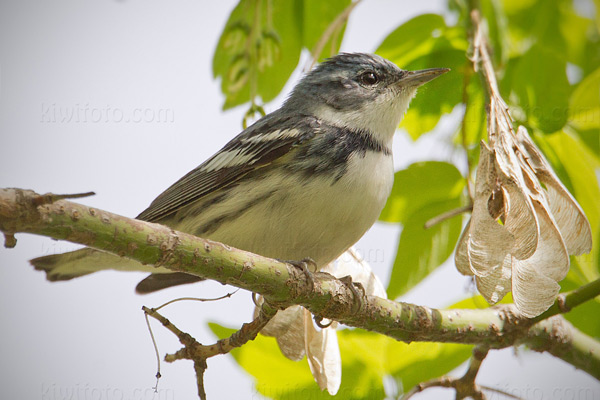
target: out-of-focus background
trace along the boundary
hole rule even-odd
[[[218,38],[236,1],[83,1],[1,0],[0,5],[0,187],[30,188],[40,193],[74,193],[94,190],[97,194],[81,203],[133,217],[170,184],[206,159],[240,131],[244,106],[222,113],[223,97],[212,75],[211,62]],[[0,357],[0,397],[10,399],[188,399],[196,397],[195,378],[191,362],[163,363],[158,392],[153,392],[156,358],[140,306],[156,306],[179,296],[217,297],[234,289],[210,282],[176,288],[143,297],[134,293],[135,284],[146,275],[138,273],[103,272],[68,282],[48,283],[43,273],[32,270],[27,259],[70,250],[78,246],[30,235],[19,235],[16,249],[0,249]],[[600,385],[596,380],[555,358],[541,354],[505,350],[490,353],[480,373],[479,382],[528,399],[600,399]],[[441,1],[400,2],[391,0],[362,1],[350,18],[341,50],[372,52],[393,29],[415,15],[429,11],[436,12],[443,6]],[[249,293],[239,292],[230,299],[214,303],[181,302],[170,307],[166,313],[172,321],[205,344],[216,339],[207,328],[208,320],[236,328],[251,318],[252,304]],[[445,306],[472,293],[474,289],[449,261],[401,300],[432,306]],[[205,382],[209,399],[258,399],[252,380],[228,355],[209,359]],[[402,168],[417,160],[437,158],[461,164],[461,155],[455,153],[442,123],[436,131],[421,138],[416,145],[399,129],[394,146],[396,168]],[[399,227],[377,223],[356,246],[386,285],[395,255]],[[176,339],[157,324],[152,324],[161,354],[179,349]],[[299,67],[280,97],[266,106],[267,112],[277,109],[302,72]],[[420,399],[454,399],[454,392],[435,389],[414,397]],[[436,96],[425,89],[419,96]],[[309,57],[304,53],[301,68]]]

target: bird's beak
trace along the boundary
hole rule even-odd
[[[436,78],[441,75],[446,73],[451,70],[448,68],[432,68],[428,69],[413,71],[406,71],[406,73],[398,82],[399,85],[406,86],[412,86],[417,87],[422,85]]]

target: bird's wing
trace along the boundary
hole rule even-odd
[[[183,207],[223,188],[238,180],[249,172],[265,166],[286,154],[293,148],[313,137],[319,124],[314,118],[283,119],[279,118],[275,119],[267,117],[250,127],[228,143],[218,152],[205,162],[187,174],[157,197],[148,208],[138,215],[137,219],[148,221],[157,221],[177,211]]]

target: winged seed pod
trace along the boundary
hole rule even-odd
[[[275,337],[282,353],[288,358],[295,361],[300,361],[306,354],[311,372],[321,390],[327,390],[330,395],[335,395],[341,383],[341,359],[336,330],[339,323],[333,322],[328,328],[318,329],[314,326],[310,312],[301,306],[291,306],[277,313],[261,331],[263,335]],[[353,281],[361,283],[367,294],[387,298],[384,286],[366,262],[360,258],[354,249],[350,248],[335,261],[326,266],[321,270],[340,278],[350,275]],[[254,313],[255,319],[260,309],[256,307]],[[262,304],[262,297],[257,301]]]
[[[532,141],[526,129],[520,125],[516,134],[510,129],[491,130],[491,146],[482,141],[475,188],[475,195],[472,215],[458,243],[455,258],[456,267],[462,274],[474,276],[480,293],[493,305],[511,291],[517,308],[527,317],[534,317],[545,311],[553,304],[560,288],[558,284],[567,274],[569,267],[569,256],[589,252],[592,246],[590,225],[580,206],[558,179],[545,158]]]

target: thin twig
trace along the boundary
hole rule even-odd
[[[418,393],[433,387],[454,388],[456,392],[456,399],[458,400],[470,397],[476,400],[485,400],[486,396],[482,391],[482,387],[476,384],[475,380],[482,363],[488,353],[489,349],[483,346],[478,346],[473,349],[473,355],[468,369],[464,375],[460,378],[442,377],[423,382],[417,385],[407,393],[402,399],[406,400]]]
[[[155,385],[153,388],[156,393],[158,390],[158,384],[161,376],[160,369],[160,357],[158,347],[149,321],[148,314],[144,313],[145,320],[148,328],[149,334],[150,334],[153,345],[154,348],[157,361],[157,372],[155,376],[157,380]]]
[[[203,345],[198,342],[190,335],[180,330],[172,323],[154,309],[143,307],[145,313],[161,322],[165,327],[178,337],[184,348],[175,353],[165,357],[166,362],[172,362],[178,359],[207,359],[216,355],[227,353],[233,349],[241,346],[249,341],[254,340],[260,331],[270,320],[275,315],[276,310],[271,308],[264,304],[259,313],[258,317],[249,323],[242,324],[242,327],[228,338],[222,339],[211,345]]]
[[[356,0],[347,6],[330,24],[325,30],[318,41],[313,48],[311,52],[311,58],[310,62],[305,66],[304,70],[307,71],[311,70],[317,61],[327,42],[338,29],[342,27],[349,17],[354,8],[363,0]]]
[[[568,312],[573,308],[600,295],[600,278],[585,285],[566,293],[559,294],[556,301],[548,310],[537,317],[530,320],[534,323],[548,318],[555,315]]]
[[[497,138],[498,132],[509,132],[514,135],[512,123],[513,119],[510,115],[508,106],[500,95],[493,65],[488,49],[488,45],[486,37],[483,30],[480,13],[474,8],[471,12],[471,19],[474,31],[473,38],[473,52],[471,59],[475,71],[479,71],[480,66],[489,100],[488,111],[488,137],[491,148],[493,147]]]
[[[204,387],[203,378],[204,373],[207,368],[207,364],[205,359],[200,359],[198,360],[194,360],[194,368],[196,375],[197,381],[198,395],[201,400],[206,400],[206,395]]]
[[[161,377],[160,368],[161,370],[160,360],[160,356],[157,343],[155,338],[148,318],[149,314],[146,307],[143,307],[144,315],[150,336],[154,347],[155,353],[157,360],[157,370],[156,377],[157,379],[155,387],[153,388],[156,392],[158,389],[158,384]],[[155,312],[175,302],[187,300],[204,302],[222,300],[220,299],[230,298],[233,294],[237,293],[239,289],[238,289],[233,292],[227,294],[216,298],[205,299],[201,298],[192,298],[190,297],[178,298],[167,302],[158,307],[151,309]],[[160,322],[164,323],[162,324],[168,323],[172,325],[166,318]]]
[[[239,291],[239,288],[234,291],[226,294],[222,296],[215,298],[203,298],[187,297],[177,298],[169,301],[159,306],[154,308],[155,312],[167,306],[176,302],[183,301],[191,301],[208,302],[221,300],[223,299],[232,297],[233,295]]]
[[[432,218],[427,221],[424,225],[424,229],[429,229],[434,226],[446,220],[463,213],[472,211],[474,205],[470,204],[465,206],[464,206],[450,210]]]
[[[500,394],[504,396],[518,400],[523,400],[521,397],[517,396],[506,391],[505,391],[495,388],[483,385],[479,385],[479,386],[482,390]]]
[[[204,387],[203,378],[205,372],[207,368],[206,360],[216,355],[227,353],[233,349],[241,346],[251,340],[254,340],[258,334],[277,312],[277,310],[272,308],[265,303],[260,309],[258,317],[251,322],[243,324],[240,330],[237,331],[228,338],[222,339],[211,345],[205,346],[200,343],[190,335],[180,330],[166,318],[159,313],[153,308],[142,307],[146,317],[151,316],[160,322],[169,330],[176,335],[179,340],[184,347],[175,353],[165,355],[165,361],[172,362],[181,359],[188,359],[193,361],[197,380],[198,394],[201,400],[207,399]],[[158,358],[158,350],[151,329],[150,331]],[[157,386],[161,373],[157,371]],[[220,298],[231,297],[230,293]],[[163,307],[173,302],[173,301],[161,305]],[[160,361],[158,367],[160,371]],[[209,299],[209,301],[217,299]],[[150,327],[147,319],[148,326]]]
[[[37,199],[34,199],[34,204],[37,205],[48,204],[53,203],[60,200],[69,199],[74,199],[87,197],[95,195],[95,192],[91,191],[89,192],[70,194],[58,194],[48,193],[41,195],[39,195]]]
[[[407,400],[416,394],[421,392],[429,388],[437,387],[448,388],[453,388],[452,378],[446,377],[441,377],[437,378],[424,382],[420,383],[404,395],[401,399],[403,400]]]

